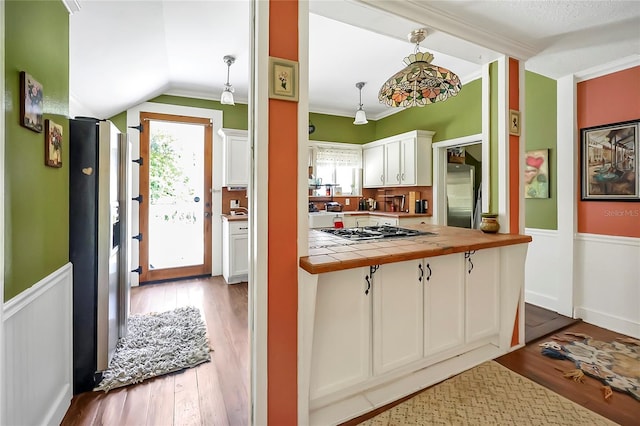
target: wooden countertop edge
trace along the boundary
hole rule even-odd
[[[223,220],[234,221],[247,221],[248,219],[248,215],[234,215],[222,214],[221,216]]]
[[[328,254],[301,257],[299,261],[299,266],[306,271],[312,274],[318,274],[356,268],[418,259],[476,250],[501,247],[532,242],[532,237],[527,235],[496,234],[499,235],[509,235],[508,239],[499,239],[494,241],[490,241],[466,244],[458,244],[448,247],[438,247],[434,248],[428,247],[423,250],[410,251],[400,253],[366,257],[361,259],[339,260]],[[314,258],[318,263],[313,263]]]

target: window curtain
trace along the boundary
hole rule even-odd
[[[336,148],[318,147],[316,155],[316,164],[319,166],[326,166],[330,165],[341,166],[360,167],[360,159],[361,155],[359,150],[345,149]]]

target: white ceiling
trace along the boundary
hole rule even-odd
[[[452,70],[461,77],[463,84],[479,76],[482,64],[491,62],[504,53],[525,61],[526,69],[554,78],[583,71],[624,58],[627,62],[640,61],[640,1],[524,1],[311,0],[309,4],[309,107],[311,111],[349,116],[354,114],[359,100],[355,82],[365,81],[361,99],[369,118],[381,118],[396,111],[377,102],[377,92],[385,80],[404,66],[401,60],[415,49],[405,37],[413,28],[428,27],[430,33],[421,46],[435,55],[434,63]],[[81,8],[70,16],[70,114],[106,118],[163,93],[218,100],[227,76],[223,55],[237,56],[229,75],[238,102],[246,102],[248,98],[249,66],[249,0],[158,1],[64,0]]]

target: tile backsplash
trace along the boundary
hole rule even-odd
[[[415,186],[413,187],[394,187],[375,189],[363,189],[363,196],[310,196],[308,201],[314,203],[318,210],[324,210],[326,202],[333,201],[337,202],[343,205],[343,211],[357,211],[360,198],[368,199],[371,198],[377,201],[377,211],[399,211],[402,197],[403,194],[405,197],[404,211],[409,210],[409,192],[416,192],[416,199],[427,199],[429,206],[432,206],[432,186]],[[430,207],[426,213],[432,213]],[[347,199],[349,199],[349,205],[345,204]]]

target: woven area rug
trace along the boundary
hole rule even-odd
[[[360,424],[363,425],[388,426],[395,425],[569,425],[615,425],[615,423],[549,390],[493,361],[489,361],[431,387],[408,400]]]
[[[576,367],[586,374],[599,380],[604,384],[615,390],[628,393],[640,402],[640,341],[632,338],[623,338],[610,342],[605,342],[594,339],[587,335],[566,333],[560,336],[556,335],[552,336],[556,341],[542,343],[541,354],[558,359],[568,359],[574,362]]]
[[[210,360],[210,351],[205,324],[199,310],[194,307],[182,307],[171,311],[147,314],[131,315],[128,322],[128,335],[119,341],[116,350],[107,370],[104,371],[102,380],[94,390],[101,390],[106,392],[112,389],[140,382],[147,379],[161,375],[192,367]]]

